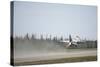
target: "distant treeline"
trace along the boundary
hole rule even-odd
[[[32,40],[30,39],[39,40],[56,40],[54,41],[59,40],[68,40],[68,38],[63,38],[63,36],[60,37],[49,35],[49,37],[45,37],[41,34],[39,38],[36,38],[38,37],[34,34],[33,33],[30,37],[29,34],[26,34],[24,37],[20,36],[15,36],[14,39],[23,39]]]
[[[32,34],[30,37],[27,33],[24,37],[19,36],[18,38],[18,36],[14,37],[14,42],[18,42],[22,41],[23,42],[22,40],[24,40],[28,42],[31,42],[32,40],[38,42],[42,42],[40,43],[45,42],[49,42],[49,41],[52,42],[60,44],[63,46],[66,45],[64,46],[68,45],[69,42],[62,42],[65,40],[66,41],[70,41],[72,43],[73,44],[68,47],[71,48],[97,48],[97,40],[88,40],[84,39],[86,40],[81,40],[76,42],[77,46],[75,45],[74,44],[73,38],[71,41],[70,40],[71,38],[71,34],[68,40],[68,38],[64,38],[63,36],[59,37],[55,36],[56,37],[52,37],[52,35],[48,35],[50,36],[45,38],[44,37],[41,33],[40,38],[37,38],[35,34]],[[47,41],[47,40],[48,40],[48,41]]]
[[[48,37],[43,35],[44,34],[40,34],[39,38],[38,39],[36,34],[32,34],[31,36],[27,33],[24,37],[20,36],[15,36],[14,39],[17,39],[22,40],[20,39],[25,40],[23,39],[32,40],[49,40],[60,41],[64,41],[62,40],[67,41],[69,40],[70,39],[62,36],[59,37],[50,35],[50,33]],[[82,39],[78,36],[75,36],[77,37],[79,41],[98,41],[96,40],[88,40],[85,38],[86,39]],[[76,38],[73,39],[72,37],[72,41]],[[70,37],[71,39],[71,35],[69,35]]]

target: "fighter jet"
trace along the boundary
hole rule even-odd
[[[69,35],[69,39],[60,41],[60,42],[64,43],[66,47],[77,47],[78,44],[76,43],[79,42],[78,36],[77,35],[75,39],[72,39],[71,35]]]

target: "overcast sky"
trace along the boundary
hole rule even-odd
[[[52,36],[59,36],[63,35],[64,37],[68,37],[69,33],[70,34],[74,36],[78,35],[79,36],[82,38],[93,39],[97,39],[97,7],[95,6],[88,6],[76,5],[60,4],[43,3],[29,2],[21,2],[15,1],[14,4],[14,35],[20,35],[24,36],[26,33],[33,34],[31,33],[39,34],[43,34],[45,36],[47,34],[52,34]]]

